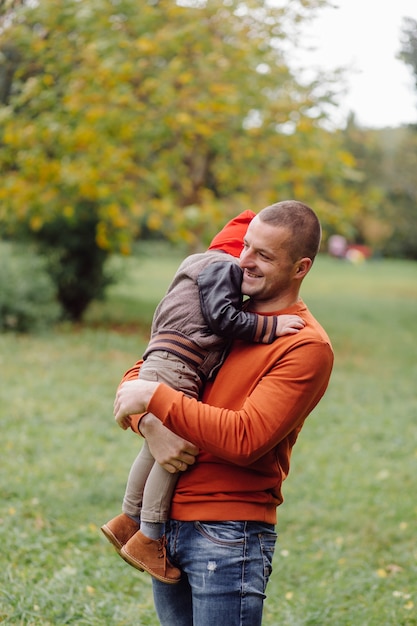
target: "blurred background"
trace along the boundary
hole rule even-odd
[[[144,240],[166,240],[183,245],[185,252],[201,249],[230,217],[248,207],[256,211],[278,200],[296,198],[315,208],[324,227],[323,252],[357,261],[372,257],[417,259],[416,181],[417,151],[417,6],[410,0],[387,3],[338,0],[334,5],[326,0],[261,1],[191,0],[172,1],[96,0],[2,0],[0,7],[0,225],[4,259],[13,256],[16,244],[37,257],[29,265],[43,266],[62,317],[79,322],[93,300],[102,297],[115,277],[106,269],[111,254],[129,255]],[[8,271],[20,272],[15,263]]]

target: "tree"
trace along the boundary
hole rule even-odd
[[[415,176],[417,164],[417,124],[399,129],[387,129],[379,134],[380,151],[379,166],[379,180],[383,194],[383,200],[381,204],[381,216],[389,227],[389,234],[382,249],[384,253],[390,256],[403,257],[417,260],[417,224],[416,217],[417,195],[417,186]],[[417,89],[417,20],[410,18],[404,18],[402,32],[402,45],[400,57],[412,69]]]
[[[13,45],[20,57],[1,109],[0,162],[3,173],[0,220],[12,233],[29,232],[51,257],[51,272],[57,282],[60,299],[71,319],[80,319],[91,298],[101,294],[107,282],[103,264],[110,251],[127,252],[143,226],[195,246],[233,213],[249,205],[263,206],[279,197],[292,197],[319,202],[318,210],[335,221],[344,219],[341,211],[332,219],[332,211],[343,198],[343,179],[355,163],[333,136],[322,129],[326,105],[333,100],[332,77],[320,77],[308,84],[300,84],[290,70],[284,54],[296,24],[325,2],[321,0],[298,0],[284,8],[256,0],[246,2],[213,0],[180,6],[171,0],[142,2],[93,0],[56,2],[45,0],[35,6],[17,7],[12,21],[1,35],[0,49]],[[88,286],[78,293],[78,284]]]
[[[417,165],[417,134],[414,128],[404,128],[402,129],[387,129],[379,133],[379,143],[381,147],[381,157],[379,161],[379,180],[383,196],[380,213],[381,217],[389,227],[388,235],[382,247],[382,252],[388,256],[412,259],[417,260],[417,185],[415,176]]]
[[[417,89],[417,20],[409,17],[403,18],[402,33],[402,46],[400,54],[400,58],[411,67],[415,77],[415,84]]]

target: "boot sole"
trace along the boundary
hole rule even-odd
[[[157,574],[149,568],[144,564],[138,561],[129,555],[126,551],[122,549],[119,554],[127,563],[136,569],[142,572],[145,571],[153,577],[161,582],[168,584],[176,584],[180,582],[180,578],[178,579],[170,579]]]
[[[101,530],[110,543],[112,544],[118,553],[119,555],[123,546],[107,525],[102,525]]]

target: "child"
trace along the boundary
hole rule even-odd
[[[243,248],[243,239],[250,221],[256,215],[251,211],[245,211],[229,222],[215,237],[206,252],[189,256],[182,262],[165,296],[158,305],[153,318],[151,338],[144,355],[144,362],[140,370],[140,378],[163,382],[198,399],[204,381],[213,377],[232,338],[261,343],[271,343],[277,336],[298,332],[305,324],[297,315],[267,316],[244,312],[241,289],[242,275],[238,260]],[[125,561],[141,571],[145,570],[160,581],[172,584],[179,582],[182,573],[166,557],[163,533],[164,523],[168,518],[171,498],[179,475],[169,473],[154,461],[145,440],[141,451],[131,467],[123,500],[122,513],[102,526],[102,531]],[[129,426],[129,418],[120,421],[119,425],[125,429]]]

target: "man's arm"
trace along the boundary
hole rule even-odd
[[[147,442],[152,455],[157,462],[167,471],[171,473],[175,473],[186,470],[188,466],[194,464],[199,450],[195,445],[175,434],[161,423],[153,414],[147,413],[142,419],[140,423],[141,432],[145,438]]]
[[[158,417],[162,424],[180,436],[190,438],[201,448],[219,457],[240,465],[249,465],[257,460],[300,426],[319,401],[326,390],[333,362],[333,354],[329,345],[322,342],[314,342],[304,345],[298,345],[292,350],[285,352],[285,357],[278,360],[273,368],[264,375],[249,389],[241,408],[232,410],[200,402],[172,389],[166,385],[140,380],[127,383],[119,389],[115,407],[116,413],[148,410]],[[228,387],[241,385],[241,377],[235,375],[233,380],[227,375]],[[219,379],[228,367],[224,365],[214,384],[221,385]],[[235,356],[237,361],[230,366],[232,372],[239,362],[239,356]]]

